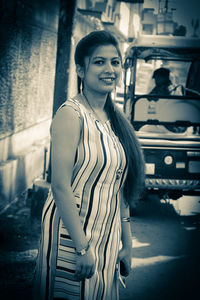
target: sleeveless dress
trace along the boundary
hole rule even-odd
[[[96,265],[96,270],[92,278],[79,281],[75,280],[74,276],[76,259],[76,255],[74,245],[59,215],[50,189],[48,197],[43,208],[42,221],[42,228],[40,246],[37,261],[35,287],[37,291],[35,299],[40,300],[48,300],[58,298],[72,300],[115,300],[119,299],[118,290],[118,279],[116,267],[116,262],[119,250],[121,235],[120,200],[121,189],[125,180],[126,172],[126,159],[124,151],[118,139],[113,132],[109,121],[102,124],[82,105],[74,99],[70,99],[63,104],[72,107],[78,114],[82,124],[81,135],[77,151],[74,165],[71,185],[72,187],[83,228],[90,245],[94,249]]]

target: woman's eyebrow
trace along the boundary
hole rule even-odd
[[[109,58],[102,56],[96,56],[91,59],[120,59],[120,57],[118,56]]]
[[[93,59],[105,59],[105,57],[101,56],[94,56]]]

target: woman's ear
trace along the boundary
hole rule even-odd
[[[84,71],[83,67],[77,64],[76,67],[76,71],[78,76],[82,79],[84,78]]]

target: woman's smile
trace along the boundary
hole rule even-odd
[[[115,77],[110,77],[106,76],[108,77],[103,77],[99,79],[101,80],[107,84],[112,84],[113,82],[114,80],[115,82]]]

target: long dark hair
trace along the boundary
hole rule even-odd
[[[113,130],[118,137],[124,149],[126,154],[127,164],[128,165],[127,174],[124,185],[123,192],[126,203],[134,207],[135,202],[139,199],[144,186],[144,162],[143,157],[140,146],[136,137],[132,126],[124,115],[120,111],[113,102],[109,93],[107,99],[105,106],[105,110],[108,116]],[[84,67],[84,63],[85,57],[90,57],[95,49],[100,46],[105,45],[113,45],[116,49],[120,58],[122,57],[120,51],[118,42],[114,36],[106,31],[103,30],[99,31],[93,31],[78,42],[75,52],[75,63],[83,67]],[[78,77],[78,88],[80,92],[80,85],[81,81]]]

